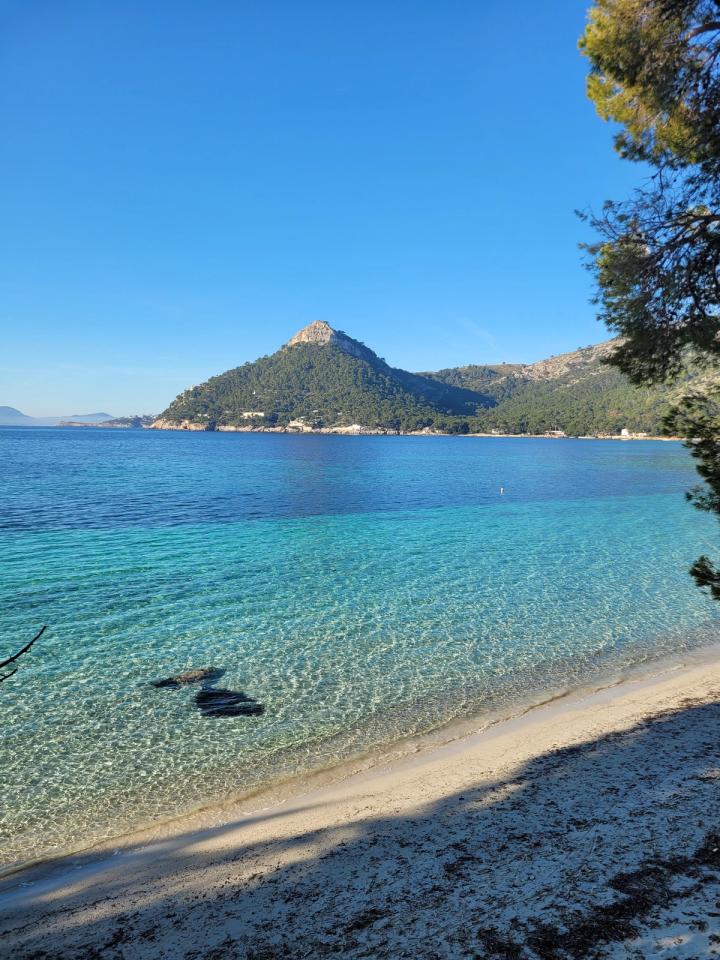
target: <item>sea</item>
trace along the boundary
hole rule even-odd
[[[100,840],[382,750],[459,721],[502,715],[565,691],[614,680],[628,670],[716,643],[720,613],[688,576],[688,566],[701,553],[718,554],[717,523],[685,503],[684,491],[697,482],[690,455],[678,442],[545,439],[189,433],[91,428],[0,428],[0,660],[28,641],[44,623],[49,628],[0,688],[0,862],[4,868],[84,848]],[[258,715],[212,716],[198,709],[198,684],[157,688],[154,681],[210,666],[223,674],[213,687],[241,692],[265,709]]]

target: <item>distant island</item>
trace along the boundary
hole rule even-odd
[[[122,417],[114,417],[108,413],[75,414],[67,416],[43,417],[33,417],[25,414],[13,407],[7,406],[0,406],[0,426],[43,427],[85,427],[118,428],[122,429],[133,428],[147,428],[153,425],[156,419],[153,415],[138,415]]]
[[[112,415],[104,412],[85,414],[74,414],[67,416],[41,417],[32,417],[11,406],[0,406],[0,426],[57,426],[66,422],[70,422],[86,425],[95,425],[113,420]]]
[[[638,436],[659,434],[672,394],[668,387],[639,388],[630,384],[622,373],[604,363],[617,344],[612,340],[531,364],[470,365],[431,372],[413,373],[392,367],[362,343],[320,320],[301,329],[278,352],[229,370],[181,393],[151,426],[156,429],[286,432],[487,434],[579,436]]]
[[[152,427],[156,419],[153,415],[135,415],[133,416],[111,418],[107,420],[96,422],[81,421],[76,419],[64,420],[59,423],[59,426],[68,427],[95,427],[121,429],[139,429]]]

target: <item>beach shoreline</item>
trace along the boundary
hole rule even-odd
[[[530,718],[535,711],[554,706],[570,708],[576,701],[620,689],[627,683],[653,683],[658,677],[699,664],[720,664],[720,642],[651,658],[628,666],[607,668],[585,682],[570,687],[543,687],[499,708],[488,707],[449,718],[430,727],[322,764],[288,774],[281,774],[248,790],[232,792],[229,796],[211,798],[179,812],[138,822],[129,829],[65,847],[59,851],[10,864],[0,864],[0,894],[4,880],[29,871],[43,871],[79,858],[103,855],[106,850],[116,850],[144,839],[169,836],[184,832],[185,825],[204,820],[220,823],[224,814],[247,816],[294,801],[309,793],[332,788],[352,778],[383,771],[390,765],[419,762],[425,756],[484,735],[493,728]]]
[[[324,881],[316,895],[327,900],[321,912],[292,923],[296,935],[313,938],[333,910],[332,889],[338,902],[343,901],[347,851],[362,833],[371,848],[379,830],[391,860],[403,860],[406,844],[420,845],[409,868],[413,885],[423,887],[451,846],[413,829],[434,808],[455,823],[450,833],[465,850],[465,870],[480,870],[485,881],[473,880],[476,898],[490,897],[509,880],[500,858],[483,859],[478,823],[452,811],[465,793],[503,788],[508,798],[534,765],[536,790],[549,792],[545,805],[586,807],[578,822],[594,821],[606,847],[630,850],[626,866],[641,863],[648,853],[675,836],[663,821],[652,838],[623,836],[621,825],[646,815],[647,797],[633,798],[630,782],[638,779],[638,762],[648,765],[647,784],[677,781],[711,786],[720,758],[716,752],[699,775],[677,744],[677,734],[650,754],[604,770],[604,781],[627,808],[617,824],[606,825],[611,814],[593,794],[593,783],[576,784],[577,801],[549,782],[541,769],[553,757],[566,756],[569,762],[590,743],[615,744],[635,737],[664,723],[679,723],[690,754],[714,732],[706,717],[698,727],[680,720],[693,711],[707,711],[720,730],[720,649],[715,647],[640,666],[614,683],[564,694],[503,719],[467,719],[404,744],[404,748],[289,783],[287,791],[230,801],[97,845],[87,851],[26,867],[0,879],[0,912],[4,934],[19,956],[43,942],[62,943],[63,957],[110,937],[118,916],[135,909],[138,924],[149,923],[164,930],[173,951],[141,937],[121,955],[143,957],[183,956],[193,936],[183,923],[179,931],[162,913],[169,888],[180,901],[198,903],[195,923],[232,938],[243,949],[260,934],[247,915],[228,914],[225,893],[229,884],[241,901],[260,903],[270,874],[288,891],[307,881],[307,865],[336,861],[333,869],[322,867]],[[682,816],[688,849],[698,844],[717,817],[719,803],[714,795],[684,800],[689,806]],[[525,859],[538,855],[520,826],[542,812],[530,802],[530,810],[504,813],[507,848],[520,844]],[[395,944],[388,956],[402,955],[402,937],[389,932],[378,941],[376,955],[384,957],[385,942]],[[437,914],[438,937],[457,936],[452,920]],[[343,954],[366,948],[365,935],[358,935]],[[380,887],[387,882],[372,863],[365,869]],[[516,921],[527,925],[534,910],[531,896],[525,912]],[[348,909],[364,910],[356,892]],[[563,909],[580,909],[572,893]],[[390,907],[384,927],[399,920]],[[98,905],[107,900],[115,905],[109,910]],[[538,902],[539,916],[549,909]],[[551,826],[558,814],[545,817]]]
[[[562,431],[552,431],[541,433],[506,433],[498,431],[484,432],[451,432],[436,430],[429,427],[417,430],[402,430],[380,427],[370,427],[359,424],[327,427],[293,426],[251,426],[243,424],[221,424],[213,427],[194,421],[173,422],[168,420],[159,419],[141,428],[147,430],[178,432],[202,432],[256,434],[274,434],[298,436],[378,436],[429,437],[455,437],[497,439],[605,440],[618,440],[685,441],[685,437],[630,432],[626,434],[585,434],[581,435],[567,434]],[[85,424],[67,423],[63,426],[103,428],[103,424]]]

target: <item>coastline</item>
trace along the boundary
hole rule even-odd
[[[306,793],[328,788],[393,764],[425,756],[472,737],[481,736],[489,730],[531,715],[536,711],[556,704],[560,706],[604,692],[610,692],[631,682],[651,683],[654,678],[695,664],[720,663],[720,641],[716,644],[692,645],[684,650],[650,656],[628,665],[606,664],[590,676],[572,686],[543,685],[500,707],[485,705],[391,740],[378,742],[359,751],[290,773],[278,773],[271,779],[251,788],[204,800],[176,812],[144,821],[140,819],[133,825],[105,835],[69,844],[56,851],[9,864],[0,863],[0,896],[4,880],[29,871],[51,869],[57,864],[102,853],[109,849],[115,851],[146,836],[156,838],[182,832],[188,823],[205,817],[220,823],[226,811],[232,811],[232,815],[251,816],[262,810],[293,802]]]
[[[17,953],[63,941],[62,956],[75,956],[82,930],[92,917],[92,943],[97,945],[117,927],[117,916],[135,905],[139,922],[162,928],[176,952],[163,953],[153,939],[133,941],[131,957],[183,956],[194,935],[184,922],[178,930],[164,915],[162,904],[170,887],[174,898],[193,900],[194,924],[207,927],[219,942],[229,935],[245,946],[259,935],[248,916],[221,919],[228,885],[243,903],[263,900],[271,874],[288,892],[304,881],[308,857],[317,872],[327,859],[336,863],[322,883],[323,910],[298,920],[297,936],[320,937],[319,924],[328,926],[344,895],[348,852],[362,832],[369,844],[378,832],[395,836],[387,855],[404,857],[405,845],[420,843],[413,825],[439,807],[454,821],[452,835],[474,852],[459,853],[463,865],[448,875],[460,883],[466,871],[482,870],[483,884],[473,881],[476,899],[491,895],[486,877],[493,875],[492,891],[509,881],[502,857],[485,857],[475,841],[476,822],[451,811],[464,806],[463,792],[482,795],[478,810],[502,787],[510,804],[518,781],[526,784],[528,765],[539,765],[532,778],[536,789],[551,790],[545,767],[560,756],[568,763],[590,743],[616,745],[627,739],[630,753],[637,738],[667,722],[681,725],[688,751],[678,749],[678,732],[652,753],[605,770],[609,788],[629,809],[602,842],[633,850],[628,866],[639,864],[658,843],[672,842],[675,834],[658,829],[654,840],[622,834],[624,822],[642,823],[648,797],[633,797],[632,782],[638,778],[637,761],[650,765],[647,784],[667,785],[674,778],[713,789],[718,756],[702,758],[704,774],[696,772],[698,741],[720,730],[720,647],[643,665],[615,683],[565,694],[502,719],[473,718],[410,741],[396,749],[284,785],[283,789],[228,802],[101,844],[88,851],[22,869],[0,880],[1,924]],[[683,800],[681,828],[700,843],[701,823],[717,820],[718,801],[704,796]],[[429,836],[408,869],[415,885],[423,886],[450,848]],[[524,825],[529,801],[508,818],[505,844],[524,860],[537,858]],[[599,825],[609,816],[593,780],[575,782],[580,803]],[[366,942],[381,916],[356,930],[357,950],[368,948]],[[385,902],[379,909],[392,929],[401,920],[397,905]],[[440,937],[448,938],[454,920],[440,912],[434,917]],[[701,710],[710,711],[702,724],[690,724],[681,719]],[[403,933],[398,927],[398,942],[388,956],[400,956]],[[563,909],[578,909],[573,893]],[[356,890],[353,910],[364,908]],[[601,872],[605,854],[594,851]],[[112,908],[99,905],[113,895]],[[386,882],[379,873],[375,880],[381,888]],[[385,930],[383,943],[396,935]],[[547,802],[559,803],[553,791]]]
[[[533,434],[528,433],[477,432],[453,433],[427,429],[411,431],[367,427],[360,425],[341,426],[320,428],[279,426],[275,427],[265,427],[238,425],[220,425],[211,429],[204,424],[188,421],[177,423],[159,420],[149,425],[134,427],[128,424],[63,422],[57,426],[68,428],[82,428],[122,430],[150,430],[176,432],[202,432],[256,434],[276,434],[296,436],[368,436],[441,437],[502,439],[546,439],[563,440],[664,441],[684,442],[685,438],[676,436],[633,433],[624,436],[619,434],[569,435],[559,431]]]
[[[626,440],[683,440],[680,437],[634,433],[623,435],[606,434],[570,436],[559,430],[536,434],[518,434],[497,432],[465,433],[453,433],[440,431],[427,427],[420,430],[406,431],[380,427],[368,427],[357,423],[345,426],[313,427],[299,422],[283,426],[231,425],[220,424],[212,428],[205,424],[183,419],[180,423],[160,418],[144,429],[187,432],[254,433],[289,434],[294,435],[373,436],[453,437],[482,438],[516,438]]]

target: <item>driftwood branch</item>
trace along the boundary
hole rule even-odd
[[[0,662],[0,670],[13,663],[19,659],[23,655],[28,652],[35,642],[40,638],[47,628],[45,624],[36,635],[21,649],[13,655],[5,660]],[[0,676],[0,682],[6,680],[17,672],[17,667],[8,673]]]

